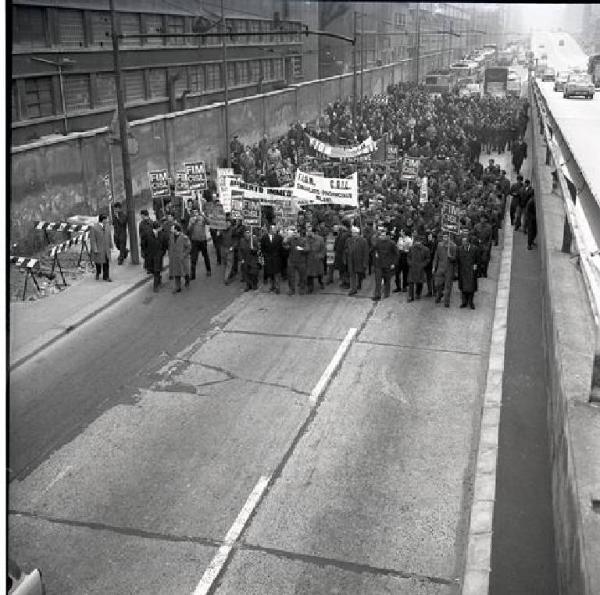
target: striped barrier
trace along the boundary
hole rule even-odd
[[[39,260],[34,258],[14,256],[10,256],[9,260],[11,264],[15,265],[19,268],[24,269],[26,273],[22,300],[25,301],[28,281],[29,277],[32,279],[39,294],[40,288],[33,272],[33,268],[39,268]]]

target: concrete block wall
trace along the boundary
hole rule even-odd
[[[75,214],[96,214],[108,204],[103,177],[110,173],[109,136],[107,127],[94,130],[41,140],[30,144],[11,148],[10,241],[20,243],[19,255],[29,255],[39,247],[33,240],[32,222],[36,220],[60,220]],[[136,212],[151,201],[147,176],[147,170],[166,169],[173,173],[187,161],[204,160],[210,170],[221,165],[226,153],[224,107],[223,102],[130,122],[130,128],[139,148],[138,153],[131,157],[132,181]],[[229,101],[229,134],[238,134],[243,144],[257,143],[264,133],[273,138],[283,134],[294,121],[308,122],[322,114],[327,104],[351,96],[353,91],[353,74],[347,74],[293,85],[281,90]],[[366,96],[384,92],[389,84],[407,80],[412,70],[410,61],[406,61],[366,70],[363,75],[363,90]],[[120,146],[112,145],[113,178],[115,183],[115,197],[124,198]]]
[[[593,500],[600,496],[600,408],[589,403],[594,339],[594,322],[581,273],[574,255],[561,252],[563,228],[565,214],[562,194],[552,191],[551,167],[545,165],[545,145],[539,134],[538,116],[535,107],[532,115],[534,168],[533,183],[538,201],[537,205],[539,234],[538,243],[542,261],[542,302],[546,355],[548,362],[548,419],[552,472],[552,491],[559,592],[563,595],[597,595],[600,591],[600,513],[594,510]]]

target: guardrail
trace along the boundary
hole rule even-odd
[[[594,355],[590,393],[590,401],[600,402],[600,225],[589,225],[583,209],[576,209],[577,199],[586,196],[592,199],[586,201],[587,207],[595,210],[592,219],[600,220],[600,204],[597,197],[593,196],[591,188],[572,151],[549,108],[547,102],[536,81],[531,80],[530,95],[535,103],[539,119],[540,131],[546,143],[546,165],[554,165],[553,184],[559,184],[564,200],[565,220],[562,251],[570,253],[573,246],[578,255],[583,278],[595,323],[595,336]],[[590,230],[593,240],[584,231],[584,226]]]

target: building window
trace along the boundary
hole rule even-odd
[[[164,33],[163,26],[163,17],[160,15],[151,14],[153,15],[145,15],[145,33],[149,34],[154,33]],[[146,38],[145,41],[147,45],[151,45],[155,46],[159,45],[163,45],[163,38],[158,37],[154,38]]]
[[[135,70],[133,71],[128,71],[124,72],[126,102],[128,103],[147,99],[146,98],[144,76],[144,72],[141,70]]]
[[[172,16],[168,15],[167,18],[167,33],[180,34],[185,33],[185,20],[183,16]],[[185,45],[185,38],[179,37],[172,37],[167,39],[167,45]]]
[[[241,61],[236,63],[236,79],[238,85],[249,84],[248,65],[247,61]]]
[[[193,93],[202,91],[204,87],[204,65],[196,65],[188,68],[189,82],[189,90]]]
[[[36,118],[50,116],[54,113],[53,105],[52,84],[52,77],[40,77],[38,78],[30,78],[25,80],[25,98],[24,102],[25,114],[27,118]]]
[[[276,60],[272,60],[272,65],[274,78],[275,80],[279,80],[284,78],[283,71],[283,61],[280,59],[274,59]]]
[[[260,60],[253,60],[249,62],[250,78],[250,82],[258,82],[260,79]]]
[[[267,59],[263,59],[265,60],[262,60],[263,68],[263,78],[264,82],[273,80],[272,74],[271,71],[271,60]]]
[[[135,13],[120,13],[119,17],[120,21],[120,27],[121,33],[125,35],[132,34],[137,34],[141,33],[140,15]],[[134,38],[130,39],[120,39],[120,45],[125,46],[137,46],[141,45],[141,38]]]
[[[115,76],[111,73],[98,73],[96,76],[96,107],[111,106],[116,105],[116,93]]]
[[[261,26],[260,21],[253,20],[248,22],[249,32],[261,33]],[[254,35],[249,37],[249,42],[254,44],[262,42],[263,36],[261,35]]]
[[[227,81],[228,85],[232,87],[235,86],[236,82],[235,75],[235,63],[233,62],[228,62],[227,65]]]
[[[221,64],[207,64],[205,68],[206,68],[206,89],[209,90],[221,89],[223,86]]]
[[[13,122],[19,120],[18,99],[18,92],[16,83],[12,80],[11,97],[11,116]]]
[[[94,11],[90,12],[91,34],[91,45],[98,47],[111,47],[111,23],[110,14],[107,12]]]
[[[90,96],[90,82],[89,75],[71,75],[64,77],[64,85],[65,101],[66,107],[68,112],[85,110],[90,109],[91,105]]]
[[[42,47],[47,45],[44,25],[45,19],[44,8],[17,6],[14,8],[13,35],[13,43],[15,47]]]
[[[167,71],[163,68],[158,68],[154,69],[149,69],[150,96],[152,98],[163,98],[168,96],[167,89]]]
[[[188,75],[187,70],[184,66],[179,68],[168,68],[167,74],[173,86],[173,91],[176,97],[181,97],[183,94],[183,92],[190,89],[188,82]],[[200,83],[203,88],[203,78]]]
[[[64,10],[60,9],[58,12],[58,45],[69,46],[83,47],[85,43],[84,28],[83,11],[77,10]]]
[[[263,43],[271,43],[273,40],[272,36],[267,34],[271,30],[271,26],[269,21],[261,21],[259,22],[260,30],[264,33],[261,37]]]
[[[397,29],[401,29],[406,27],[406,13],[398,13],[398,12],[394,14],[395,25]]]

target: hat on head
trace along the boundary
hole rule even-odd
[[[142,209],[140,212],[141,215],[144,216],[149,216],[149,213],[147,209]]]

